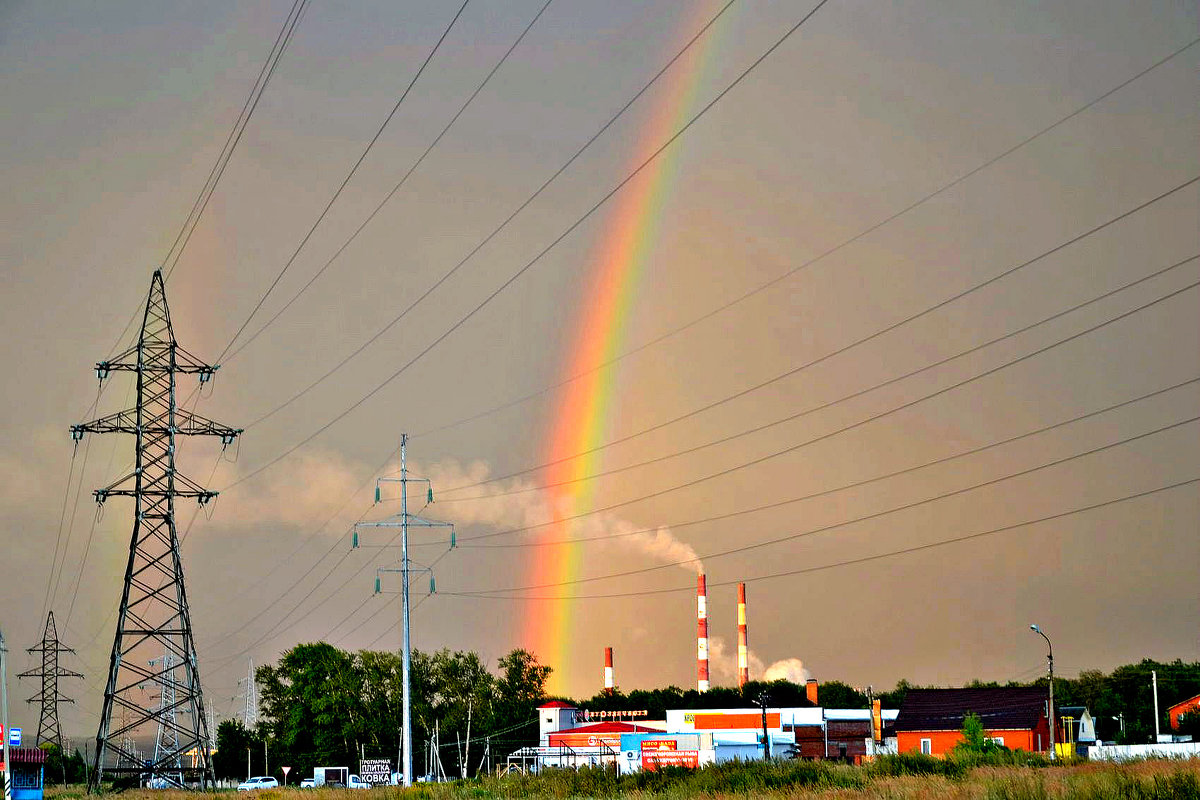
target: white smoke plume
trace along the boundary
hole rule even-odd
[[[665,525],[651,531],[610,513],[601,513],[565,521],[554,537],[575,540],[598,540],[590,546],[626,553],[633,549],[663,564],[676,564],[692,574],[703,572],[702,562],[693,548],[680,540]],[[454,517],[457,522],[482,524],[507,529],[538,525],[552,518],[556,509],[550,493],[529,480],[516,478],[482,485],[449,494],[451,498],[476,497],[480,499],[454,503]],[[487,480],[490,471],[486,463],[475,461],[465,467],[449,459],[424,468],[436,487],[466,487]],[[509,541],[517,541],[515,534]]]
[[[790,658],[779,660],[765,666],[762,659],[751,650],[747,653],[750,679],[768,681],[784,679],[803,685],[811,676],[800,658]],[[709,657],[710,671],[718,684],[736,686],[737,678],[736,650],[728,648],[723,637],[709,635]]]
[[[289,526],[303,527],[312,526],[315,520],[325,521],[335,509],[330,508],[331,499],[348,498],[362,485],[368,470],[361,465],[350,463],[338,454],[326,451],[310,451],[289,461],[287,469],[274,471],[245,485],[220,506],[221,520],[236,525],[260,525],[268,523],[282,523]],[[341,535],[353,520],[356,507],[348,503],[339,519],[332,520],[325,530]]]
[[[797,658],[789,658],[774,662],[768,666],[762,674],[765,681],[784,679],[803,685],[811,676],[809,672],[805,667],[801,659]]]

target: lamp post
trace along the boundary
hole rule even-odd
[[[1051,758],[1056,758],[1055,741],[1055,724],[1053,670],[1054,661],[1052,644],[1049,638],[1037,624],[1031,624],[1030,629],[1044,638],[1048,646],[1049,700],[1048,708],[1049,726],[1049,738]]]

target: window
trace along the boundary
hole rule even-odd
[[[1005,744],[1004,737],[990,737],[990,740],[995,744],[1002,746]]]
[[[920,753],[928,755],[932,754],[932,742],[931,738],[922,738],[920,741]]]

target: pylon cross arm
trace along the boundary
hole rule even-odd
[[[176,470],[172,473],[176,484],[173,489],[163,482],[161,486],[149,485],[138,487],[135,480],[138,474],[135,470],[106,487],[94,490],[94,495],[98,503],[102,503],[110,496],[125,496],[129,497],[144,496],[162,497],[167,496],[198,499],[202,505],[217,497],[219,493],[205,488]]]
[[[143,424],[139,432],[145,434],[156,434],[199,435],[218,436],[227,444],[243,432],[243,429],[226,426],[188,410],[176,407],[174,414],[174,423],[170,424],[166,416]],[[84,433],[121,433],[138,434],[137,409],[126,409],[91,421],[71,426],[72,435],[77,439]]]
[[[182,374],[200,374],[204,382],[219,369],[219,365],[208,365],[172,340],[136,342],[124,351],[111,359],[97,362],[96,371],[102,381],[110,371],[136,372],[140,371],[169,371]],[[139,361],[139,348],[142,349],[143,359]]]

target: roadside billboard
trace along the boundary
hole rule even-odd
[[[391,783],[391,762],[387,759],[360,760],[359,777],[365,782],[373,785],[386,785]]]

